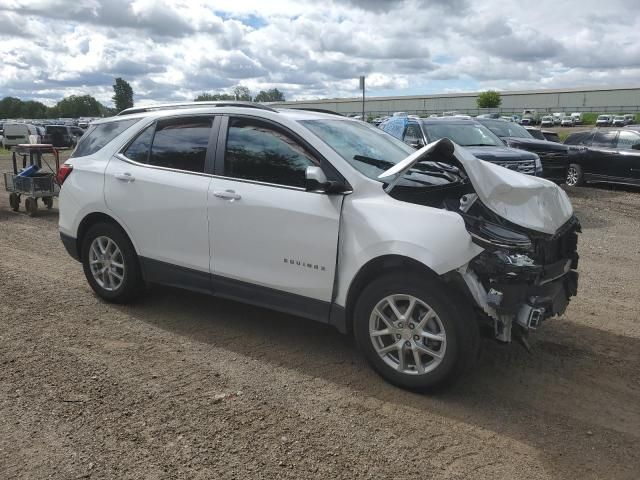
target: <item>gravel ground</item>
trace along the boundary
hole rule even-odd
[[[57,237],[57,206],[35,218],[10,211],[5,191],[0,196],[0,478],[245,478],[596,479],[636,479],[640,477],[640,241],[640,189],[581,188],[570,193],[584,230],[580,240],[581,286],[564,317],[550,321],[532,338],[533,355],[516,344],[507,347],[487,341],[475,370],[455,386],[437,395],[418,395],[391,387],[370,371],[350,340],[327,326],[249,306],[157,286],[133,306],[113,306],[96,299],[86,283],[80,265],[67,255]],[[0,158],[0,172],[9,169],[6,155]]]

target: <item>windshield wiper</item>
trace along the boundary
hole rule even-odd
[[[353,158],[354,160],[369,164],[385,170],[396,164],[386,160],[382,160],[360,155],[355,155]]]

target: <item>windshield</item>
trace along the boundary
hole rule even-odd
[[[425,129],[430,143],[445,137],[462,146],[504,146],[501,140],[487,128],[477,123],[468,123],[464,122],[456,123],[437,123],[423,123]]]
[[[358,171],[370,178],[379,181],[377,177],[415,151],[414,149],[379,129],[368,125],[362,122],[334,119],[321,120],[304,120],[299,123],[303,125],[326,143]]]
[[[598,118],[598,120],[608,120],[609,118],[608,116],[604,115],[600,115]]]
[[[529,138],[533,138],[525,128],[518,124],[513,122],[499,121],[486,121],[482,123],[489,128],[493,133],[500,137],[508,137]]]

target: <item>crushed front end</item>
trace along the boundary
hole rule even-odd
[[[578,281],[578,260],[577,245],[580,228],[579,220],[573,215],[553,236],[524,228],[501,219],[477,201],[465,212],[460,211],[473,241],[486,249],[458,271],[481,312],[481,316],[489,326],[493,336],[500,341],[509,342],[514,334],[522,338],[531,330],[536,330],[545,319],[564,313],[571,297],[576,296]]]

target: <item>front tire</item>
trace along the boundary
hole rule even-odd
[[[100,223],[90,227],[82,242],[81,258],[84,272],[88,282],[92,288],[100,297],[109,302],[116,303],[126,303],[137,297],[142,292],[143,282],[137,256],[131,242],[121,229],[111,223]]]
[[[414,274],[392,273],[375,280],[364,289],[357,302],[354,313],[354,333],[359,347],[374,370],[392,384],[407,389],[421,391],[438,388],[452,382],[471,365],[477,354],[479,341],[478,326],[473,311],[466,302],[446,290],[437,280]]]
[[[566,185],[570,187],[583,186],[584,182],[583,174],[581,166],[577,164],[570,164],[567,174]]]

